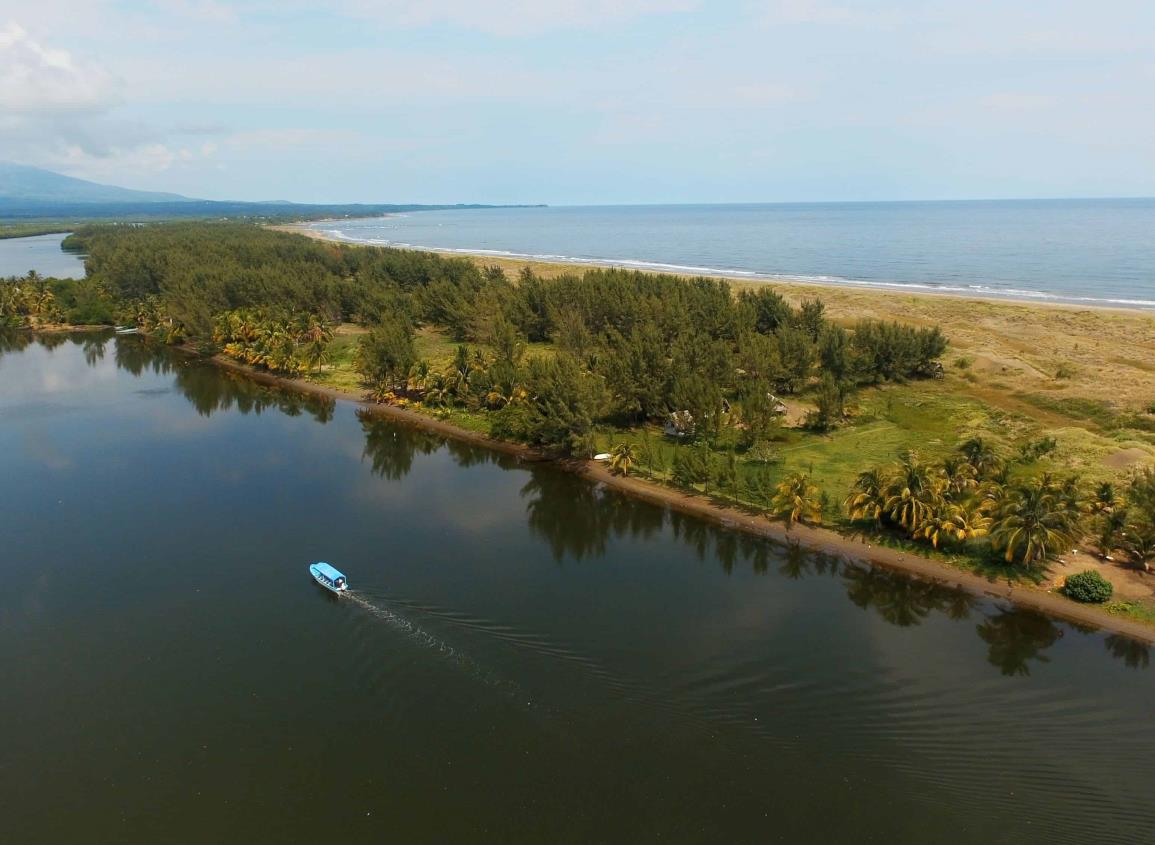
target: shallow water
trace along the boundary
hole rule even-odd
[[[355,414],[355,408],[283,393],[125,338],[87,336],[0,341],[0,680],[0,842],[640,842],[1133,843],[1149,841],[1155,817],[1148,793],[1155,766],[1155,679],[1145,647],[911,580],[733,534],[625,497],[565,474]],[[313,585],[305,565],[327,559],[347,573],[354,593],[338,600]]]
[[[717,273],[742,278],[784,277],[809,282],[1094,305],[1155,308],[1155,199],[1098,200],[764,204],[526,208],[432,211],[356,220],[324,221],[311,226],[346,240],[530,257],[582,264],[612,262],[635,268]]]
[[[0,278],[25,275],[30,271],[34,271],[45,277],[66,278],[83,278],[85,274],[83,257],[75,253],[63,251],[60,246],[67,234],[50,234],[21,238],[0,239]]]

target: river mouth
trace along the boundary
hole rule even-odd
[[[548,465],[534,465],[355,412],[353,407],[270,388],[130,337],[22,334],[0,339],[0,505],[5,535],[0,602],[3,749],[0,789],[22,812],[0,817],[0,837],[11,842],[148,841],[684,842],[845,841],[937,842],[1137,842],[1155,825],[1145,793],[1155,732],[1148,711],[1155,688],[1147,648],[939,587],[747,537],[602,489]],[[348,574],[354,593],[338,598],[317,588],[305,568],[326,559]]]

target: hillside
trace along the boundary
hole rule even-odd
[[[27,205],[49,203],[64,205],[126,203],[134,204],[188,202],[193,200],[177,194],[134,190],[100,184],[34,167],[4,162],[0,162],[0,200],[12,205]]]

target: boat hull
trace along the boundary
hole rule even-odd
[[[310,573],[316,583],[328,591],[338,595],[348,590],[348,583],[342,578],[340,585],[328,577],[314,565],[309,566]]]

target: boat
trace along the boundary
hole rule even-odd
[[[137,327],[129,325],[123,326],[115,326],[115,333],[118,335],[129,335],[138,333]]]
[[[315,562],[309,566],[310,573],[318,584],[332,592],[338,594],[348,589],[348,582],[346,577],[339,571],[326,562]]]

